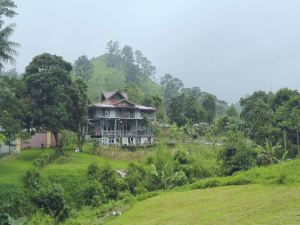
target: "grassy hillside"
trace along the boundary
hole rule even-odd
[[[109,91],[120,90],[124,89],[125,85],[125,78],[124,73],[121,69],[107,67],[107,55],[103,55],[98,57],[91,60],[94,66],[94,71],[92,77],[88,82],[88,95],[92,101],[98,101],[100,96],[103,91]],[[160,88],[158,84],[149,79],[147,79],[140,83],[139,90],[143,90],[143,94],[155,95],[160,93]]]
[[[300,200],[300,158],[267,167],[256,167],[244,172],[241,172],[229,177],[217,177],[200,180],[196,183],[179,188],[175,191],[168,192],[144,201],[134,204],[132,208],[119,217],[107,222],[108,225],[115,225],[120,224],[125,225],[140,224],[154,225],[162,224],[171,225],[187,224],[191,225],[195,224],[300,224],[299,206]]]
[[[189,225],[212,224],[300,224],[300,187],[296,186],[280,186],[248,185],[246,186],[231,186],[214,188],[202,190],[197,190],[182,192],[173,192],[154,197],[141,202],[136,203],[131,209],[120,217],[106,223],[108,225],[179,225],[187,224]]]

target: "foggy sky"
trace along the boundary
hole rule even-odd
[[[296,0],[189,0],[111,0],[107,1],[97,0],[16,0],[18,15],[11,21],[17,24],[13,40],[21,44],[16,64],[18,72],[23,72],[25,67],[35,55],[45,52],[60,55],[72,63],[78,56],[85,54],[91,57],[98,56],[104,53],[106,42],[110,40],[118,40],[121,46],[126,44],[142,51],[153,63],[157,68],[157,78],[167,73],[181,79],[187,87],[198,86],[203,90],[210,92],[229,102],[237,102],[242,97],[258,89],[275,91],[282,87],[288,87],[299,90],[300,82],[300,1]]]

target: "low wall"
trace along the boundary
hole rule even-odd
[[[23,140],[22,139],[21,145],[21,149],[27,148],[31,148],[54,147],[56,146],[56,144],[54,136],[51,132],[39,132],[32,136],[31,139]]]

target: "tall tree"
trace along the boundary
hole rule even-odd
[[[86,55],[82,55],[84,56],[81,56],[76,60],[74,64],[74,68],[73,68],[76,75],[86,81],[89,80],[92,74],[93,70],[93,65]]]
[[[241,114],[240,113],[241,118],[244,122],[244,128],[247,135],[258,144],[263,145],[268,138],[273,143],[275,142],[274,138],[275,138],[276,127],[274,125],[275,120],[275,116],[271,106],[273,95],[272,93],[266,93],[262,91],[255,92],[246,98],[242,98],[240,101],[241,105],[243,108]]]
[[[129,99],[130,100],[136,103],[141,103],[143,98],[143,94],[142,93],[139,89],[134,83],[130,82],[128,83],[127,83],[125,87],[125,91],[128,95]]]
[[[19,47],[19,44],[10,40],[10,38],[14,31],[15,25],[16,24],[8,24],[6,27],[4,24],[4,17],[11,18],[15,16],[17,14],[14,10],[16,7],[15,3],[11,0],[1,0],[0,3],[0,72],[4,67],[4,63],[8,62],[13,63],[15,60],[14,56],[16,55],[16,48]]]
[[[297,145],[297,153],[299,153],[300,149],[299,131],[300,129],[300,95],[296,95],[288,99],[290,100],[284,103],[284,104],[280,106],[276,112],[277,121],[278,121],[284,133],[284,142],[285,148],[286,150],[287,140],[287,134],[288,132],[294,134],[294,138],[296,136],[294,139],[292,135],[290,138],[291,142]]]
[[[164,104],[167,109],[168,110],[171,99],[179,95],[181,90],[183,87],[184,86],[182,81],[180,79],[176,78],[169,74],[165,74],[161,79],[160,83],[162,88],[163,96],[163,100]]]
[[[297,90],[292,90],[287,88],[283,88],[279,90],[278,90],[274,96],[272,100],[272,107],[275,112],[280,106],[281,106],[291,99],[294,96],[299,94]]]
[[[26,105],[23,99],[20,99],[17,95],[17,88],[19,88],[19,83],[20,81],[14,78],[11,78],[0,76],[0,135],[2,138],[5,137],[5,140],[9,146],[9,152],[13,141],[18,137],[22,136],[24,124],[23,123],[23,119],[26,115]]]
[[[209,123],[211,123],[215,117],[216,116],[217,104],[217,98],[211,94],[205,93],[203,97],[202,98],[202,104],[204,108],[207,112],[207,118]]]
[[[69,123],[68,128],[75,133],[76,133],[77,139],[77,145],[81,151],[84,140],[84,128],[87,124],[87,106],[88,102],[87,91],[87,86],[81,79],[77,79],[72,83],[71,96],[72,104],[70,109],[71,111],[70,119]]]
[[[107,65],[108,67],[115,68],[120,62],[120,46],[118,41],[116,41],[110,40],[107,44],[106,51],[107,56],[108,54]]]
[[[70,72],[72,68],[71,64],[67,62],[61,57],[45,53],[33,58],[32,62],[26,67],[26,72],[23,79],[25,80],[26,90],[25,96],[30,102],[30,107],[32,115],[30,125],[38,129],[51,130],[56,140],[56,145],[58,142],[58,132],[68,126],[70,115],[70,107],[72,106],[72,102],[70,98],[70,94],[72,86]]]

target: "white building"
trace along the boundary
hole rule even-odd
[[[87,134],[92,138],[97,138],[105,145],[144,145],[152,143],[154,135],[150,125],[155,119],[155,108],[138,105],[128,100],[127,94],[118,91],[116,92],[103,92],[101,103],[93,104],[88,107],[88,125]]]

